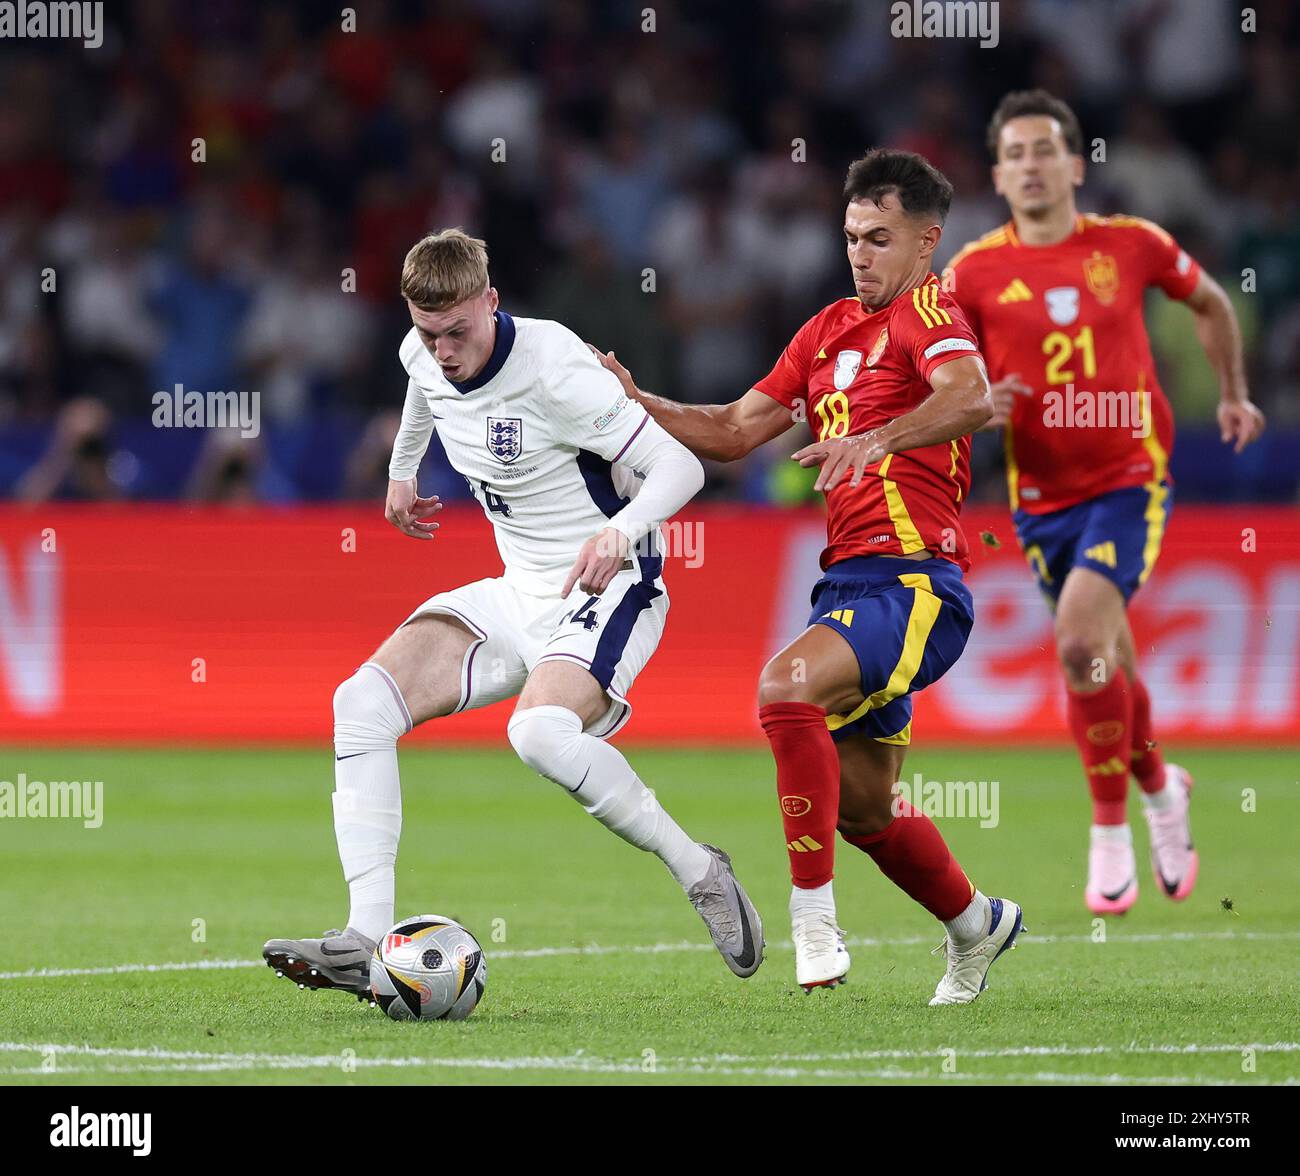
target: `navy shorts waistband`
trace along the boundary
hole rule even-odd
[[[838,561],[823,571],[823,578],[860,580],[865,579],[893,578],[899,575],[923,573],[934,574],[937,569],[961,576],[961,568],[951,561],[935,556],[925,560],[913,560],[897,556],[881,555],[876,556],[855,556]]]

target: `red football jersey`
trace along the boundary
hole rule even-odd
[[[1061,509],[1113,490],[1167,479],[1173,439],[1173,414],[1158,381],[1142,314],[1146,288],[1157,285],[1173,298],[1186,299],[1196,287],[1201,269],[1168,234],[1152,223],[1135,217],[1080,215],[1071,237],[1051,246],[1025,246],[1010,223],[960,250],[944,273],[944,288],[956,298],[976,330],[993,381],[1015,372],[1034,395],[1017,398],[1005,434],[1010,506],[1035,514]]]
[[[923,282],[872,313],[855,297],[843,298],[822,310],[799,329],[770,373],[753,386],[796,412],[800,403],[818,440],[861,434],[909,412],[931,395],[930,375],[944,362],[980,353],[969,322],[931,273]],[[828,544],[821,557],[822,569],[851,556],[912,553],[928,550],[968,569],[970,556],[957,515],[970,484],[970,437],[884,456],[854,488],[845,477],[828,494]]]

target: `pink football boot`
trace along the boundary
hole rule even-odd
[[[1172,791],[1175,798],[1171,805],[1160,809],[1144,803],[1143,809],[1149,827],[1151,861],[1155,878],[1161,889],[1172,901],[1183,901],[1191,892],[1198,876],[1199,858],[1193,846],[1189,820],[1190,794],[1193,784],[1192,776],[1183,768],[1172,763],[1165,766],[1166,791]]]
[[[1134,903],[1139,895],[1134,854],[1131,839],[1112,836],[1109,831],[1093,827],[1089,857],[1089,873],[1085,896],[1088,907],[1094,914],[1123,915]],[[1127,825],[1118,828],[1127,830]]]

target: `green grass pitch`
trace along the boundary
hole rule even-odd
[[[1191,751],[1179,757],[1196,775],[1192,822],[1203,861],[1197,891],[1181,905],[1159,895],[1146,866],[1146,826],[1131,798],[1143,893],[1130,915],[1106,924],[1102,943],[1082,902],[1089,811],[1073,752],[989,747],[915,749],[906,766],[930,778],[998,780],[999,823],[990,829],[967,817],[939,824],[980,889],[1021,902],[1030,933],[991,970],[989,990],[971,1006],[931,1009],[926,1004],[941,971],[939,926],[880,876],[867,856],[840,844],[835,888],[854,963],[845,988],[806,995],[795,987],[786,908],[788,879],[770,761],[765,752],[629,750],[631,762],[690,833],[727,849],[767,923],[767,961],[751,981],[735,980],[709,946],[702,924],[659,863],[609,835],[559,790],[502,752],[407,750],[402,757],[406,820],[398,868],[398,916],[434,911],[460,918],[480,937],[489,955],[487,994],[466,1023],[397,1024],[343,994],[302,992],[259,963],[266,937],[313,935],[346,919],[346,896],[332,840],[330,751],[4,749],[0,779],[103,779],[104,826],[92,831],[71,820],[0,819],[0,900],[7,915],[0,995],[0,1082],[41,1084],[356,1083],[1278,1083],[1300,1079],[1300,1006],[1294,974],[1300,939],[1300,793],[1294,750]]]

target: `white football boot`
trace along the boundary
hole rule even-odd
[[[814,910],[792,915],[792,936],[796,957],[796,982],[808,992],[817,987],[833,988],[844,981],[850,966],[850,958],[844,943],[844,933],[838,926],[834,915],[826,911]]]
[[[986,934],[971,944],[959,949],[948,936],[935,950],[935,954],[946,949],[947,968],[928,1004],[932,1006],[968,1003],[976,999],[987,986],[986,975],[992,964],[1006,951],[1015,947],[1017,938],[1023,929],[1022,909],[1010,900],[990,898],[990,926]]]

